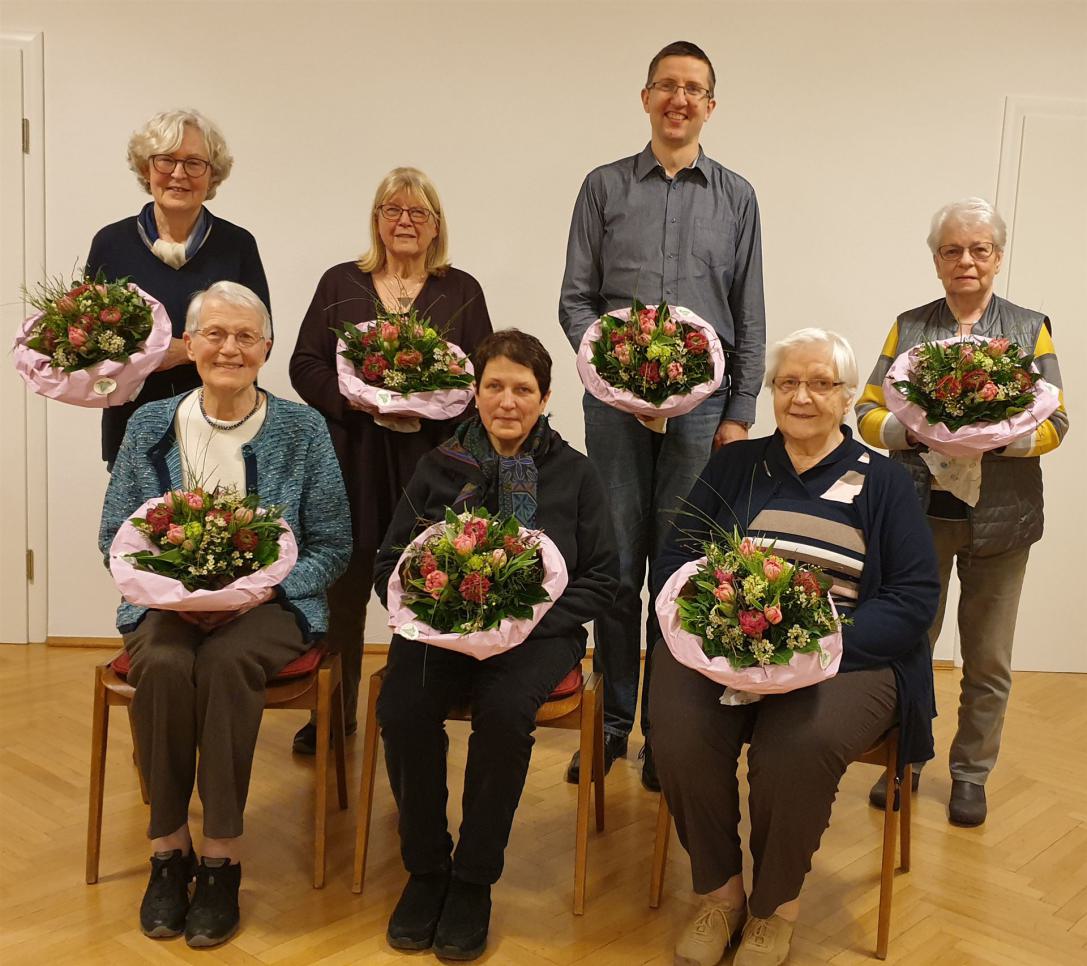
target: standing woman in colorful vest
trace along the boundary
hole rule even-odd
[[[111,468],[116,457],[129,419],[137,407],[149,401],[168,398],[201,386],[200,379],[182,341],[189,298],[218,281],[235,281],[254,291],[265,306],[270,304],[266,277],[254,237],[246,230],[212,215],[202,203],[215,197],[218,186],[229,176],[234,162],[220,129],[208,119],[194,110],[174,110],[157,114],[131,136],[128,146],[128,163],[142,188],[153,197],[138,214],[102,228],[93,239],[85,268],[91,277],[101,271],[110,280],[126,276],[165,306],[173,325],[173,341],[159,369],[148,378],[136,399],[125,405],[104,409],[102,424],[102,455]]]
[[[986,819],[985,783],[996,761],[1011,682],[1011,657],[1020,595],[1031,545],[1041,539],[1043,528],[1043,487],[1039,457],[1059,446],[1069,426],[1062,393],[1060,407],[1031,433],[983,457],[980,496],[972,507],[937,485],[920,453],[920,443],[886,407],[882,383],[896,356],[921,343],[971,335],[987,339],[1005,337],[1033,354],[1043,379],[1061,389],[1061,377],[1046,315],[1014,304],[993,294],[993,283],[1001,266],[1007,235],[1005,223],[993,206],[981,198],[969,198],[942,207],[934,216],[928,239],[936,272],[945,290],[945,297],[901,314],[893,325],[856,409],[860,434],[869,445],[885,448],[909,470],[929,518],[940,563],[941,601],[929,638],[933,647],[940,633],[952,565],[956,565],[961,588],[958,615],[963,671],[957,730],[949,754],[952,783],[949,816],[954,825],[977,826]],[[873,804],[883,808],[885,787],[879,782],[869,795]],[[920,777],[915,765],[914,788]]]

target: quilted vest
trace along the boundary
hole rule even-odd
[[[977,556],[991,556],[1032,544],[1041,538],[1043,531],[1043,484],[1039,457],[1016,458],[987,453],[982,458],[982,484],[977,506],[967,508],[970,528],[970,551]],[[972,334],[985,338],[1005,337],[1025,348],[1033,349],[1046,318],[1043,314],[1015,305],[994,295],[982,318],[973,327]],[[943,298],[898,316],[898,353],[924,342],[952,338],[957,330]],[[923,506],[927,508],[929,502],[930,472],[915,450],[897,450],[890,453],[891,458],[901,463],[911,475]]]

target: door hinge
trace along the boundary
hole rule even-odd
[[[22,118],[22,149],[24,154],[30,154],[30,123],[28,118]]]
[[[26,576],[28,581],[32,582],[34,579],[34,553],[33,549],[27,549],[26,554]]]

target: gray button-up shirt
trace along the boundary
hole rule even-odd
[[[648,144],[641,153],[595,169],[586,177],[574,208],[559,307],[560,322],[575,350],[588,327],[603,313],[630,306],[632,297],[650,305],[662,302],[684,306],[713,324],[727,350],[731,387],[722,417],[753,423],[764,369],[765,325],[759,212],[753,187],[743,178],[700,153],[695,163],[669,179]]]

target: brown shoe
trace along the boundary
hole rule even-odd
[[[774,915],[767,919],[751,917],[744,931],[741,943],[733,960],[733,966],[780,966],[788,956],[794,924]]]
[[[737,907],[726,901],[710,896],[702,896],[699,911],[695,917],[687,926],[676,944],[674,955],[674,966],[716,966],[724,955],[725,949],[738,939],[747,915],[746,905]]]
[[[987,805],[984,785],[954,779],[952,783],[952,789],[949,804],[949,819],[952,824],[965,827],[975,827],[984,823],[987,816]]]

